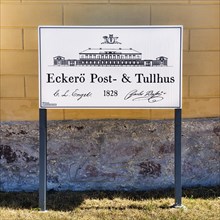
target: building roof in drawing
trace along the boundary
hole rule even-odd
[[[89,48],[85,50],[80,53],[81,54],[141,54],[141,53],[131,48]]]

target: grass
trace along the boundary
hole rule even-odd
[[[219,220],[220,212],[220,187],[214,187],[210,188],[204,187],[196,187],[198,188],[183,189],[183,196],[182,203],[186,208],[179,209],[177,208],[171,208],[174,202],[174,194],[173,190],[167,190],[144,192],[119,192],[101,191],[77,192],[67,191],[63,192],[49,191],[47,198],[47,206],[48,212],[40,212],[38,208],[38,192],[26,193],[28,192],[0,192],[0,220],[98,220],[144,220],[151,219],[155,220],[159,219],[166,220]]]

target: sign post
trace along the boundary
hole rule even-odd
[[[46,200],[47,182],[47,110],[45,109],[40,109],[39,112],[40,131],[40,139],[39,158],[39,201],[39,206],[41,210],[42,211],[46,211]]]
[[[46,210],[46,166],[47,142],[46,109],[138,109],[175,109],[175,206],[181,206],[181,121],[182,95],[182,26],[73,26],[39,26],[39,97],[40,119],[40,197],[39,201],[41,210]]]
[[[175,166],[175,202],[174,207],[182,207],[182,192],[181,173],[181,133],[182,115],[182,110],[180,109],[175,109],[175,162],[174,160]]]

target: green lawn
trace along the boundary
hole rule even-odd
[[[174,194],[173,190],[166,190],[146,192],[115,192],[103,191],[99,192],[95,191],[83,192],[76,192],[68,191],[62,192],[48,191],[47,212],[40,212],[38,209],[38,193],[12,192],[8,193],[4,192],[0,192],[0,220],[93,220],[97,219],[104,220],[122,220],[126,219],[133,220],[145,220],[149,219],[158,220],[156,219],[169,220],[181,219],[190,220],[201,220],[205,219],[210,220],[219,220],[220,212],[220,187],[213,187],[211,188],[201,187],[189,189],[183,189],[183,204],[186,208],[170,208],[174,203]]]

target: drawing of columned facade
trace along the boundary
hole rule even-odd
[[[79,60],[75,59],[67,59],[67,60],[63,57],[62,56],[58,56],[54,57],[54,65],[59,66],[167,66],[168,64],[168,58],[167,58],[163,56],[158,57],[154,60],[142,60],[142,53],[139,52],[131,48],[126,49],[120,48],[116,49],[102,48],[89,48],[79,53]]]
[[[79,54],[80,62],[81,65],[90,65],[107,66],[136,65],[141,65],[141,58],[142,54],[141,53],[137,51],[132,49],[133,48],[125,49],[120,48],[118,49],[101,49],[103,48],[95,49],[89,48]]]

